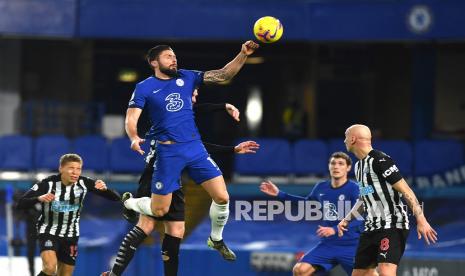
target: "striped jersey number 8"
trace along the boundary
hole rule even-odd
[[[181,98],[179,93],[171,93],[164,99],[168,102],[166,106],[166,110],[170,112],[174,112],[178,111],[182,108],[184,103],[182,99]]]

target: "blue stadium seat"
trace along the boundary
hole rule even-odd
[[[411,144],[409,142],[401,140],[379,140],[373,142],[373,148],[382,151],[391,157],[397,165],[402,175],[407,176],[411,176],[413,172],[413,152]]]
[[[414,143],[414,171],[416,176],[429,175],[457,167],[464,164],[464,147],[462,143],[452,140],[422,140]]]
[[[126,137],[121,137],[113,139],[110,149],[110,171],[117,173],[133,173],[137,174],[142,173],[145,165],[144,157],[138,153],[130,149],[130,140]],[[148,153],[148,143],[144,143],[143,148],[146,153]]]
[[[0,138],[0,170],[10,170],[27,171],[33,169],[32,154],[32,140],[30,137],[19,135],[8,135]]]
[[[59,166],[59,158],[64,154],[71,153],[71,147],[69,139],[64,136],[60,135],[45,135],[37,138],[36,140],[34,154],[35,164],[35,168],[41,170],[46,170],[57,171]]]
[[[294,171],[297,175],[306,175],[310,174],[327,175],[328,173],[328,166],[327,168],[329,154],[328,153],[328,147],[325,141],[319,140],[312,140],[304,139],[296,142],[293,147],[293,151]]]
[[[343,152],[349,155],[351,158],[354,164],[359,160],[353,154],[348,152],[346,149],[344,142],[344,138],[340,138],[328,139],[328,155],[330,155],[335,152]]]
[[[87,136],[83,136],[76,138],[73,142],[73,146],[74,152],[78,154],[83,158],[84,163],[83,170],[90,170],[98,172],[102,172],[108,170],[108,148],[106,139],[104,137],[97,135],[89,135]]]
[[[262,139],[255,139],[260,145],[260,150],[255,154],[235,155],[235,173],[242,175],[286,175],[292,173],[293,170],[290,145],[288,141],[283,139],[268,139],[264,138]]]

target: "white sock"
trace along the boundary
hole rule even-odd
[[[229,215],[229,202],[225,204],[218,204],[213,201],[212,202],[209,213],[211,220],[211,233],[210,235],[213,241],[219,241],[223,239],[222,234],[225,225],[226,225]]]
[[[147,197],[144,197],[140,198],[131,198],[127,199],[124,203],[124,206],[127,208],[135,211],[142,214],[147,215],[153,216],[153,214],[151,210],[151,198]]]

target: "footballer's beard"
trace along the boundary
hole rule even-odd
[[[176,68],[172,69],[168,68],[170,67],[165,67],[161,66],[159,68],[160,72],[161,72],[166,75],[172,78],[178,77],[178,73]]]

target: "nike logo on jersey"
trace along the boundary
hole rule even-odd
[[[321,197],[325,195],[324,193],[320,193],[319,196]]]
[[[385,162],[386,160],[387,159],[383,158],[378,161],[380,162]]]
[[[153,91],[154,94],[157,93],[163,89],[158,89]]]

